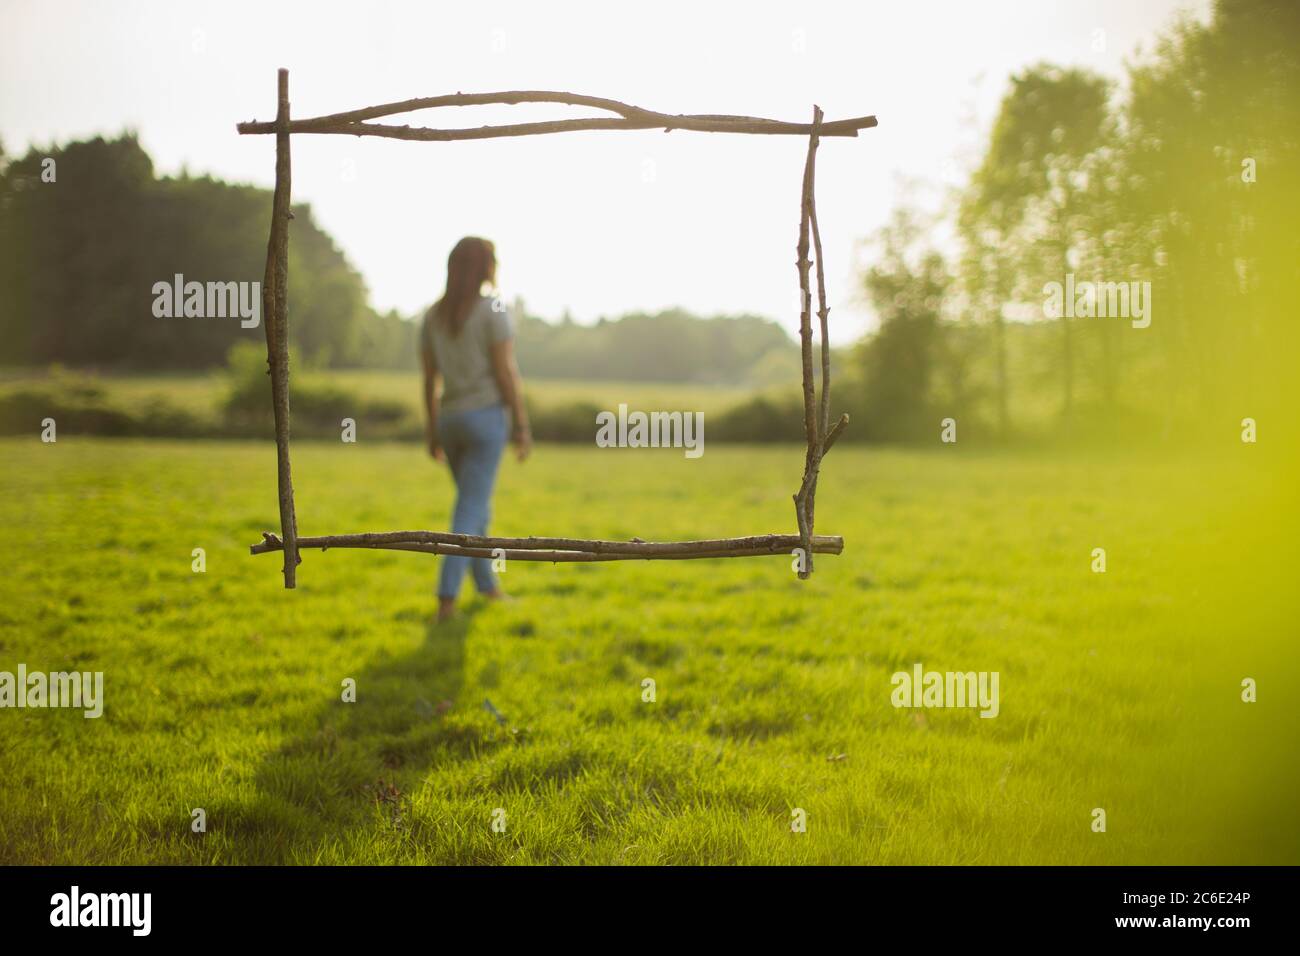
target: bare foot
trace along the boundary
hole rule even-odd
[[[455,614],[455,603],[454,599],[446,598],[439,598],[439,606],[437,616],[437,620],[438,624],[445,623],[453,618]]]
[[[497,590],[489,592],[484,592],[483,597],[487,600],[493,602],[510,602],[515,599],[498,588]]]

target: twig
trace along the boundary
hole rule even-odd
[[[821,379],[818,422],[820,435],[824,437],[829,434],[830,350],[828,338],[828,320],[829,308],[826,304],[826,293],[822,246],[816,209],[815,190],[815,168],[810,165],[808,195],[809,218],[813,240],[817,281],[821,368],[822,372]],[[824,453],[824,440],[819,452]]]
[[[471,557],[557,562],[575,562],[637,560],[673,560],[774,555],[787,554],[802,543],[799,536],[774,534],[737,538],[674,542],[612,541],[561,538],[498,538],[429,531],[399,531],[304,537],[297,539],[298,548],[352,548],[397,550]],[[810,544],[819,553],[840,554],[843,549],[843,539],[836,536],[816,536]],[[255,555],[282,550],[283,542],[274,533],[263,532],[263,541],[250,547],[250,553]]]
[[[486,93],[457,94],[413,99],[290,122],[290,133],[311,133],[368,135],[411,140],[440,141],[477,139],[594,129],[679,129],[710,132],[810,135],[812,126],[747,116],[719,114],[665,114],[603,97],[552,91],[509,91]],[[366,120],[436,107],[523,103],[551,103],[598,108],[618,114],[618,118],[589,118],[461,129],[438,129],[365,123]],[[878,125],[874,115],[824,123],[819,135],[857,137],[857,131]],[[240,134],[261,134],[278,132],[279,124],[253,121],[236,124]]]
[[[288,224],[291,215],[290,109],[288,95],[288,70],[280,69],[278,73],[278,104],[276,125],[276,176],[263,291],[264,324],[268,347],[268,361],[271,379],[276,441],[279,508],[285,555],[283,573],[285,589],[296,587],[296,566],[300,563],[289,451],[288,319],[287,308]]]
[[[824,457],[847,426],[850,420],[848,413],[843,413],[827,435],[822,446],[822,456]]]
[[[814,502],[816,479],[820,461],[821,450],[812,358],[811,292],[809,286],[809,234],[812,217],[815,161],[819,139],[818,134],[823,114],[819,107],[814,106],[814,118],[810,135],[801,192],[801,213],[797,263],[801,294],[800,330],[805,429],[807,446],[803,478],[799,490],[794,497],[796,516],[805,563],[798,572],[800,579],[809,578],[813,569],[811,542],[814,530]]]

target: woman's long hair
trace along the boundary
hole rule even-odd
[[[483,283],[495,281],[496,258],[492,241],[478,237],[468,236],[459,240],[448,257],[446,286],[444,294],[434,306],[434,315],[454,337],[459,335],[482,291]]]

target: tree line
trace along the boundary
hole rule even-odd
[[[853,414],[847,440],[933,440],[943,418],[956,418],[962,435],[1012,439],[1033,434],[1167,436],[1202,425],[1221,433],[1229,422],[1293,408],[1300,325],[1293,319],[1292,285],[1300,250],[1300,5],[1286,0],[1218,0],[1208,23],[1176,18],[1153,49],[1134,58],[1119,84],[1085,68],[1038,64],[1013,75],[977,161],[937,215],[902,204],[876,236],[861,286],[880,325],[837,364],[836,400]],[[229,321],[173,321],[151,315],[153,285],[181,273],[188,279],[261,281],[270,192],[191,175],[159,177],[135,136],[128,133],[0,158],[0,364],[192,369],[222,366],[237,342],[260,343],[264,330]],[[778,323],[753,315],[707,320],[675,309],[583,325],[519,316],[519,355],[525,373],[535,377],[788,386],[789,395],[757,395],[737,420],[747,441],[797,433],[799,364],[790,315]],[[379,315],[369,306],[364,282],[304,204],[296,205],[290,268],[293,350],[315,367],[415,367],[416,316]],[[53,159],[57,181],[44,180]],[[943,226],[952,241],[934,241]]]
[[[269,201],[268,191],[201,176],[158,177],[135,134],[112,139],[97,138],[44,149],[31,148],[25,156],[0,163],[0,332],[5,342],[5,364],[91,366],[148,369],[201,369],[221,365],[236,341],[264,339],[264,330],[222,320],[176,321],[154,315],[155,285],[182,274],[186,281],[260,282],[263,276]],[[376,315],[368,305],[365,284],[328,235],[315,224],[309,205],[295,204],[289,294],[297,315],[310,318],[292,325],[293,344],[306,360],[323,365],[388,365],[403,360],[412,343],[409,327],[397,315]]]
[[[223,366],[236,343],[263,341],[264,329],[236,321],[159,318],[159,312],[180,312],[182,295],[158,310],[154,288],[183,276],[185,283],[249,283],[262,281],[270,202],[270,190],[223,182],[209,176],[160,177],[134,133],[113,139],[97,138],[29,152],[7,163],[0,149],[0,335],[5,343],[3,365],[88,367],[149,370],[193,370]],[[714,323],[676,308],[655,315],[637,313],[589,325],[519,316],[520,361],[526,372],[538,377],[760,384],[798,379],[798,356],[792,340],[775,322],[747,314]],[[290,253],[291,345],[298,359],[316,367],[416,368],[417,315],[379,314],[369,305],[366,285],[329,235],[315,223],[309,204],[296,204]]]
[[[862,345],[855,363],[859,437],[902,439],[937,436],[941,418],[950,415],[991,436],[1010,437],[1028,430],[1135,432],[1163,435],[1202,423],[1221,431],[1226,419],[1286,408],[1298,335],[1291,289],[1300,252],[1300,5],[1280,0],[1218,0],[1208,24],[1180,18],[1168,28],[1153,51],[1133,61],[1121,86],[1087,69],[1039,64],[1013,75],[978,162],[941,212],[956,239],[948,245],[934,242],[935,217],[904,206],[874,238],[876,252],[862,285],[881,323]]]

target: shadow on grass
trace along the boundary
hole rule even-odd
[[[462,713],[474,703],[460,699],[464,688],[465,643],[478,607],[470,607],[446,625],[427,624],[425,640],[414,653],[379,658],[355,677],[356,701],[348,704],[341,699],[341,685],[335,685],[333,702],[321,708],[303,731],[292,737],[263,764],[254,781],[256,793],[234,816],[228,849],[235,863],[311,862],[323,846],[346,839],[352,831],[400,824],[402,799],[439,761],[459,759],[471,753],[481,738],[472,725],[447,718],[453,707]]]

